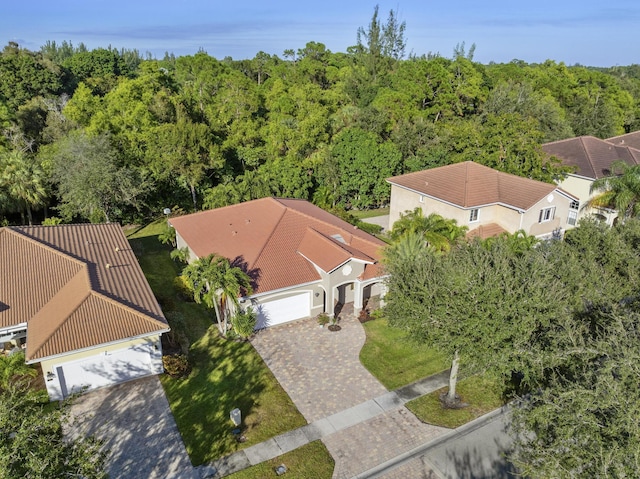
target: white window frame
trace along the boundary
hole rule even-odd
[[[578,214],[577,210],[574,209],[570,209],[568,213],[567,224],[570,225],[575,226],[577,222],[577,218]]]
[[[548,222],[553,220],[555,216],[555,210],[556,208],[557,207],[554,206],[550,207],[544,208],[540,210],[539,219],[539,223],[541,223]]]
[[[469,215],[469,222],[471,223],[478,222],[479,220],[479,208],[473,208],[475,209],[471,209]]]

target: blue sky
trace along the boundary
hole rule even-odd
[[[331,50],[338,53],[355,44],[357,28],[369,24],[376,2],[359,0],[282,1],[228,0],[3,0],[0,9],[0,41],[14,41],[31,50],[36,50],[48,40],[83,42],[90,48],[111,46],[130,48],[162,57],[166,51],[179,55],[193,54],[201,48],[219,60],[229,55],[235,59],[252,58],[260,51],[281,56],[284,50],[302,48],[309,40],[323,43]],[[407,53],[421,54],[434,52],[450,58],[457,43],[476,44],[475,60],[482,63],[503,62],[519,59],[531,63],[550,59],[570,65],[614,66],[640,63],[640,2],[636,0],[540,0],[534,1],[472,0],[399,0],[393,3],[379,2],[381,18],[385,21],[390,9],[396,10],[400,20],[406,22]]]

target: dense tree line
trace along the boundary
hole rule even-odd
[[[356,44],[345,52],[330,52],[322,43],[310,42],[298,50],[288,50],[280,57],[259,51],[252,60],[215,59],[203,51],[190,56],[155,59],[133,50],[97,49],[49,42],[35,53],[10,42],[0,55],[0,218],[28,222],[35,209],[38,221],[53,214],[67,221],[131,221],[176,205],[190,210],[224,205],[270,195],[306,198],[325,208],[366,209],[386,205],[390,195],[384,177],[470,159],[507,172],[551,182],[565,170],[543,158],[540,143],[585,134],[604,138],[640,128],[640,76],[636,65],[601,70],[549,61],[533,65],[517,60],[504,64],[483,65],[473,61],[474,46],[466,52],[463,44],[455,47],[452,58],[430,54],[405,56],[404,26],[391,11],[385,21],[376,9],[370,23],[357,31]],[[13,186],[17,178],[29,178],[19,189]]]
[[[448,354],[463,374],[482,373],[501,378],[511,388],[517,383],[513,422],[516,439],[515,460],[527,477],[629,477],[637,475],[640,458],[640,430],[634,418],[640,404],[637,385],[639,376],[640,286],[640,220],[628,219],[612,228],[594,221],[583,221],[561,241],[542,242],[535,247],[521,248],[517,237],[506,236],[490,240],[457,243],[447,254],[435,254],[427,248],[405,247],[414,243],[411,235],[402,237],[387,253],[387,268],[390,276],[384,312],[391,324],[404,329],[410,337]]]

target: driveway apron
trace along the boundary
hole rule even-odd
[[[298,321],[266,329],[257,333],[251,341],[254,346],[306,420],[310,422],[326,417],[388,392],[380,382],[363,367],[359,360],[359,353],[365,341],[364,329],[357,319],[349,316],[340,321],[341,331],[331,332],[326,325],[323,329],[312,319]]]
[[[327,417],[386,394],[387,390],[360,363],[359,354],[366,338],[364,329],[357,319],[349,314],[340,323],[342,329],[336,333],[321,327],[312,318],[263,330],[254,336],[252,343],[305,418],[311,422]],[[333,479],[349,479],[447,432],[445,428],[424,424],[403,406],[399,407],[325,437],[323,441],[335,461]],[[431,469],[426,465],[419,477],[433,477]]]
[[[146,378],[90,392],[77,398],[71,408],[72,424],[67,432],[70,437],[93,435],[105,441],[105,445],[110,451],[107,461],[107,470],[111,478],[131,479],[138,478],[174,478],[189,479],[199,477],[191,464],[171,412],[163,389],[156,375]]]

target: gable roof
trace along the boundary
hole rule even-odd
[[[467,161],[445,166],[424,170],[386,179],[389,183],[409,189],[421,194],[446,202],[462,208],[472,208],[494,204],[500,204],[520,210],[525,211],[550,193],[556,191],[560,191],[566,196],[573,198],[573,196],[559,189],[554,185],[498,171],[471,161]]]
[[[0,309],[0,327],[9,327],[27,323],[27,342],[26,359],[31,362],[52,356],[136,337],[167,331],[169,326],[119,225],[107,224],[103,225],[71,225],[0,228],[0,302],[7,306]]]
[[[625,146],[640,150],[640,130],[633,132],[606,139],[607,143],[608,142],[618,146]]]
[[[205,257],[212,253],[228,258],[231,262],[242,266],[254,280],[254,294],[295,286],[319,280],[320,275],[313,264],[328,272],[352,258],[368,263],[365,268],[364,278],[374,277],[381,272],[376,261],[379,257],[379,250],[385,243],[314,205],[304,200],[275,198],[270,197],[174,218],[169,221],[197,257]],[[337,234],[344,242],[339,241]]]
[[[482,239],[486,239],[491,237],[495,237],[505,233],[510,233],[497,223],[488,223],[490,224],[480,225],[476,228],[467,232],[466,236],[468,239],[478,237]]]
[[[582,136],[543,144],[542,148],[544,152],[560,159],[563,165],[575,167],[577,175],[595,180],[610,175],[611,163],[619,159],[630,165],[640,164],[640,150],[626,146],[618,146],[607,141],[590,136]]]

